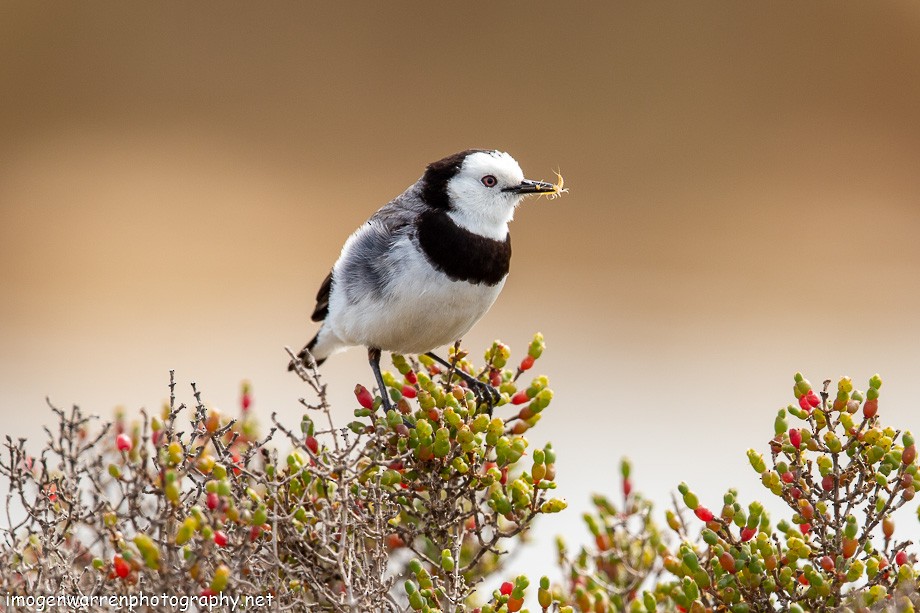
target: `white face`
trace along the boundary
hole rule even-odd
[[[492,151],[472,153],[465,158],[459,172],[448,182],[447,189],[453,208],[448,215],[459,225],[477,234],[498,240],[504,240],[508,231],[507,224],[512,220],[515,207],[523,200],[523,195],[510,192],[502,192],[503,189],[520,185],[524,179],[524,175],[519,165],[511,156],[503,152]]]

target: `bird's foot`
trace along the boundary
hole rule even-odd
[[[485,405],[487,414],[491,417],[495,406],[501,401],[501,394],[490,384],[471,377],[467,383],[473,391],[476,396],[478,405]]]
[[[501,401],[501,395],[491,384],[481,381],[472,375],[458,368],[453,364],[429,351],[427,355],[443,366],[447,368],[466,382],[468,387],[474,392],[478,405],[486,405],[486,413],[491,417],[494,407]]]

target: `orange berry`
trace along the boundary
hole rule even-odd
[[[736,573],[735,561],[733,557],[728,551],[723,552],[719,559],[720,564],[725,571],[732,574]]]
[[[846,558],[851,558],[855,553],[858,546],[858,541],[853,538],[844,538],[842,542],[842,555]]]

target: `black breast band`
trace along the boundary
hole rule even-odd
[[[430,209],[420,215],[418,227],[418,240],[424,254],[434,267],[444,273],[452,280],[478,284],[495,285],[503,280],[508,273],[511,255],[510,232],[503,241],[487,238],[469,231],[457,225],[444,210]]]

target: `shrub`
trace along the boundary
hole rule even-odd
[[[537,334],[521,361],[510,367],[510,349],[497,341],[487,350],[480,370],[457,345],[450,353],[450,368],[397,355],[383,382],[395,408],[384,413],[382,399],[358,384],[355,389],[355,420],[342,429],[333,424],[324,386],[315,370],[296,370],[314,393],[298,428],[288,428],[273,415],[269,432],[262,437],[250,411],[252,390],[243,385],[240,418],[230,420],[206,406],[193,383],[191,406],[177,403],[172,372],[169,401],[157,415],[99,423],[77,409],[53,409],[60,421],[37,456],[28,455],[25,442],[7,437],[0,472],[9,491],[0,551],[0,589],[10,598],[44,595],[148,597],[133,604],[138,611],[176,608],[151,597],[195,597],[200,607],[236,598],[241,609],[282,608],[339,611],[464,611],[506,613],[521,611],[532,582],[524,575],[504,582],[490,594],[475,593],[482,580],[500,572],[506,551],[522,541],[538,516],[563,510],[566,502],[555,498],[555,453],[551,445],[529,450],[527,434],[553,399],[544,375],[520,382],[544,350],[543,338]],[[916,554],[910,541],[898,539],[892,513],[912,500],[920,483],[913,435],[883,426],[879,417],[880,377],[873,377],[865,394],[843,377],[832,395],[827,380],[819,393],[799,374],[793,388],[796,403],[778,411],[765,456],[751,448],[746,456],[767,491],[790,510],[775,524],[760,501],[744,504],[730,488],[719,505],[705,505],[685,482],[677,487],[681,501],[665,512],[666,529],[655,521],[652,503],[634,490],[630,463],[622,461],[619,502],[598,494],[584,520],[593,541],[572,553],[560,537],[558,550],[563,582],[553,585],[544,575],[535,587],[538,606],[545,612],[759,611],[912,610],[918,605]],[[456,376],[457,369],[473,375],[499,392],[502,419]],[[96,602],[83,610],[112,610]]]
[[[543,376],[519,387],[518,380],[543,352],[543,338],[537,334],[519,368],[507,368],[510,350],[498,341],[485,353],[485,367],[478,372],[458,346],[451,353],[451,369],[442,369],[423,357],[420,363],[392,356],[398,375],[385,374],[386,390],[397,408],[383,414],[380,397],[373,398],[362,385],[356,388],[356,420],[341,430],[333,425],[324,387],[315,371],[297,370],[316,393],[316,403],[303,402],[306,411],[298,432],[278,422],[273,414],[270,433],[260,438],[249,410],[250,390],[244,385],[240,420],[228,420],[205,405],[193,384],[194,405],[176,404],[174,378],[170,375],[170,400],[159,415],[129,423],[123,415],[98,427],[75,406],[69,413],[53,407],[60,423],[36,458],[28,454],[24,441],[6,440],[7,458],[0,462],[0,471],[25,514],[2,533],[0,589],[11,595],[62,594],[124,595],[128,594],[260,597],[277,605],[340,611],[461,610],[483,577],[499,568],[504,548],[518,541],[539,514],[562,511],[566,503],[548,495],[555,486],[555,455],[550,445],[524,456],[529,444],[523,434],[537,423],[553,396]],[[502,404],[522,405],[513,418],[493,418],[456,376],[456,368],[477,375],[502,392]],[[519,596],[515,591],[494,598],[510,611]],[[292,449],[284,454],[267,444],[281,434]]]
[[[594,500],[599,513],[584,518],[596,541],[596,548],[583,548],[572,562],[562,552],[568,583],[558,587],[543,602],[567,603],[586,611],[628,610],[638,613],[656,611],[851,611],[886,610],[911,611],[918,606],[916,555],[909,540],[898,540],[891,514],[912,500],[920,484],[915,443],[912,433],[883,426],[877,412],[881,378],[873,376],[865,393],[855,390],[850,378],[841,378],[832,397],[826,380],[819,395],[802,375],[796,373],[793,391],[797,402],[777,412],[767,458],[750,448],[747,459],[769,493],[789,508],[790,515],[774,524],[758,500],[743,506],[735,490],[728,489],[720,506],[706,507],[685,482],[677,487],[683,503],[666,512],[666,522],[678,541],[666,546],[649,514],[650,503],[631,492],[628,464],[624,464],[624,506],[621,512],[602,496]],[[640,594],[636,587],[644,581],[647,588]]]

